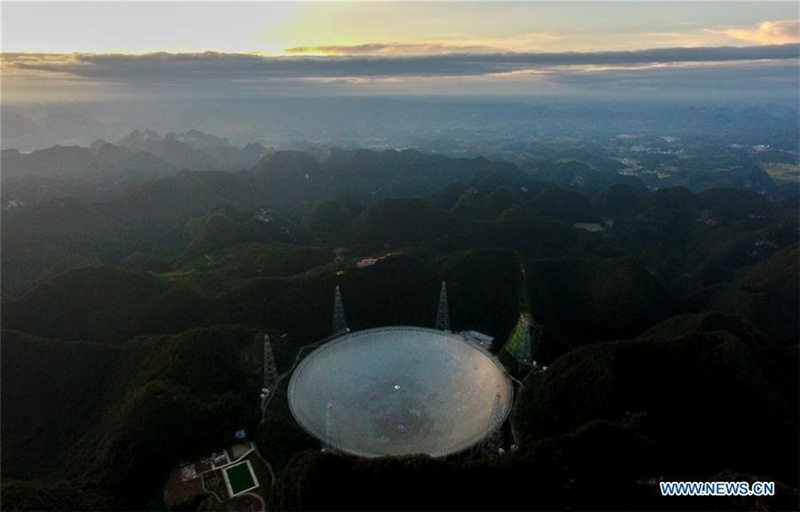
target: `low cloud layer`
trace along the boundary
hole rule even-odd
[[[311,78],[441,76],[476,76],[568,66],[632,66],[639,65],[797,59],[800,45],[789,44],[753,47],[676,48],[588,53],[465,53],[417,56],[269,57],[247,54],[230,54],[213,52],[185,54],[157,53],[140,55],[102,54],[47,55],[43,54],[3,54],[3,71],[48,73],[109,82],[182,83],[212,80],[232,82],[236,81]]]
[[[290,54],[316,54],[339,55],[419,55],[465,53],[496,53],[502,51],[497,47],[481,45],[457,45],[438,43],[421,43],[417,44],[401,43],[367,43],[369,44],[346,45],[336,45],[302,46],[287,48],[286,52]]]
[[[242,97],[263,95],[436,94],[528,95],[533,94],[634,94],[701,95],[723,90],[732,95],[750,94],[756,97],[796,95],[800,44],[766,46],[675,48],[587,53],[463,53],[428,55],[292,56],[278,57],[210,52],[185,54],[157,53],[140,55],[106,54],[2,54],[4,102],[56,101],[73,100],[91,101],[125,98]],[[371,45],[363,50],[380,52],[380,45]]]

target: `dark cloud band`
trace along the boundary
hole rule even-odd
[[[339,56],[317,57],[303,56],[267,57],[255,55],[208,52],[204,53],[156,53],[140,55],[100,54],[49,55],[41,54],[3,54],[3,67],[24,71],[61,73],[80,78],[110,82],[143,83],[195,83],[207,81],[263,81],[289,79],[313,79],[359,77],[426,76],[476,76],[515,71],[557,68],[567,66],[634,66],[639,65],[799,59],[800,45],[793,44],[767,46],[675,48],[587,53],[465,53],[413,56]]]

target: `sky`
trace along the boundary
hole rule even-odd
[[[137,97],[309,94],[563,94],[600,84],[634,87],[686,77],[685,86],[705,87],[714,76],[761,81],[787,88],[797,83],[799,16],[797,2],[657,2],[653,1],[577,2],[305,2],[231,3],[203,2],[2,2],[2,102],[92,100]]]

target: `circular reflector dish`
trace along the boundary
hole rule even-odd
[[[327,445],[347,453],[367,457],[425,454],[440,457],[459,452],[474,445],[493,432],[509,413],[512,401],[512,386],[503,367],[490,353],[456,334],[418,327],[384,327],[350,333],[334,339],[312,352],[297,366],[290,380],[288,395],[291,413],[304,429]]]

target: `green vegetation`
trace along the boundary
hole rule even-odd
[[[656,280],[629,258],[580,259],[573,258],[535,260],[527,265],[528,292],[534,321],[550,328],[555,335],[543,340],[540,348],[545,361],[559,355],[564,348],[562,344],[572,345],[633,336],[677,311],[680,305]]]
[[[295,453],[304,450],[316,450],[320,448],[319,441],[307,434],[294,420],[290,412],[287,395],[288,379],[285,379],[277,390],[270,404],[263,417],[263,421],[257,433],[255,441],[261,453],[267,456],[274,469],[280,472],[284,469]]]
[[[756,474],[769,473],[779,480],[790,481],[798,475],[792,461],[781,457],[781,452],[798,448],[796,416],[799,389],[791,383],[798,375],[787,374],[766,354],[729,331],[715,330],[682,335],[674,338],[648,338],[595,345],[570,352],[553,362],[547,372],[529,377],[520,396],[515,417],[520,435],[529,442],[572,429],[595,419],[622,421],[636,413],[645,414],[641,430],[659,443],[664,470],[669,472],[690,471],[700,474],[729,469]],[[739,444],[735,452],[724,447],[750,435],[761,440],[753,444]]]
[[[105,261],[113,261],[134,250],[138,241],[128,227],[105,216],[97,207],[83,204],[73,199],[61,198],[47,201],[27,209],[2,216],[2,236],[3,246],[2,269],[3,276],[2,293],[4,300],[21,295],[32,284],[55,276],[72,268],[96,264]]]
[[[259,359],[253,356],[254,333],[244,328],[218,326],[188,331],[178,335],[133,339],[123,345],[113,345],[48,341],[4,331],[2,350],[3,398],[2,406],[10,421],[3,423],[3,479],[69,479],[72,486],[89,489],[87,496],[100,496],[108,505],[102,508],[143,507],[160,485],[170,468],[182,457],[201,455],[229,443],[236,428],[255,425],[258,419],[257,395]],[[78,509],[94,506],[82,501]]]
[[[570,432],[534,442],[518,451],[488,460],[443,461],[421,456],[399,458],[361,459],[316,451],[305,451],[296,455],[287,469],[280,475],[268,506],[275,510],[405,510],[423,508],[442,510],[499,510],[614,509],[625,508],[644,510],[657,508],[663,500],[648,475],[662,475],[658,443],[641,432],[640,424],[647,419],[636,415],[625,422],[593,421]],[[717,505],[728,510],[746,510],[765,505],[778,510],[796,506],[798,499],[797,489],[779,483],[780,492],[773,498],[709,498]],[[730,471],[695,477],[699,479],[727,481],[762,480],[763,476]],[[487,492],[487,488],[505,490],[502,494]]]
[[[40,511],[61,510],[65,511],[86,509],[99,510],[107,510],[113,508],[112,502],[89,487],[78,485],[74,482],[54,480],[50,481],[34,480],[10,480],[4,478],[0,488],[0,505],[3,510]]]
[[[598,213],[593,209],[588,198],[580,193],[561,189],[556,187],[544,190],[533,198],[532,204],[535,209],[544,215],[562,220],[569,223],[575,223],[579,222],[588,223],[595,222],[600,220]]]
[[[24,331],[42,336],[71,340],[114,342],[124,341],[137,334],[173,332],[204,324],[210,308],[209,302],[192,289],[164,282],[147,273],[126,271],[107,266],[97,266],[71,270],[36,287],[20,299],[5,304],[2,311],[4,327]]]
[[[20,207],[3,216],[2,509],[141,509],[155,502],[166,472],[179,462],[226,446],[237,428],[245,427],[278,475],[267,504],[270,510],[410,508],[508,509],[655,508],[653,479],[761,479],[787,483],[773,504],[755,500],[713,502],[717,508],[797,507],[795,458],[798,427],[798,254],[796,205],[747,190],[671,188],[647,192],[638,179],[615,178],[608,158],[528,163],[539,171],[478,159],[452,159],[420,153],[332,150],[323,162],[301,152],[273,153],[249,173],[186,172],[136,186],[100,205],[64,199]],[[287,378],[280,384],[263,418],[259,417],[261,334],[269,333],[280,373],[290,369],[301,347],[330,335],[334,287],[340,286],[350,327],[358,329],[394,324],[433,325],[441,280],[447,281],[452,329],[475,329],[495,337],[495,350],[516,350],[520,334],[513,331],[521,312],[530,312],[538,334],[534,357],[550,369],[526,377],[511,419],[520,449],[491,459],[432,460],[424,456],[366,461],[319,451],[319,443],[293,422],[286,399]],[[572,222],[603,222],[601,233],[574,229]],[[255,470],[263,484],[270,476],[261,466]]]
[[[516,368],[526,364],[531,365],[533,360],[531,324],[528,315],[523,313],[520,317],[509,337],[507,342],[502,346],[501,360],[506,367],[512,371]]]
[[[800,167],[795,163],[772,163],[770,164],[764,165],[764,169],[769,176],[775,180],[781,180],[789,182],[800,182]]]
[[[243,243],[230,248],[215,250],[189,262],[176,271],[163,273],[160,276],[171,282],[192,286],[206,296],[212,296],[245,283],[255,277],[290,277],[316,268],[332,261],[333,255],[331,251],[315,247],[304,247],[279,243],[269,244]]]

